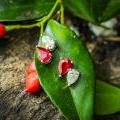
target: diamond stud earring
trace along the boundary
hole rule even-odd
[[[45,35],[41,36],[41,37],[39,41],[38,46],[42,46],[51,51],[53,51],[55,48],[55,41],[50,37],[46,35]]]
[[[67,78],[68,86],[72,85],[73,84],[78,80],[80,73],[75,69],[70,69],[67,74]]]

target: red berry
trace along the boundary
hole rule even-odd
[[[29,93],[36,93],[40,91],[41,90],[41,86],[37,75],[35,69],[34,61],[31,61],[29,65],[28,69],[25,76],[25,82],[26,84],[25,91]]]
[[[72,67],[72,61],[70,59],[66,58],[67,59],[61,59],[58,66],[59,75],[62,76],[66,74],[67,74],[67,73]]]
[[[6,34],[5,25],[1,23],[0,24],[0,38],[4,38]]]
[[[29,64],[26,72],[28,73],[26,74],[32,73],[30,72],[35,72],[35,65],[33,60],[31,60]]]
[[[44,63],[47,64],[51,61],[52,53],[51,55],[50,51],[45,48],[41,47],[38,47],[37,49],[37,53],[39,61]]]

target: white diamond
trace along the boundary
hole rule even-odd
[[[48,36],[44,36],[46,35],[42,36],[38,44],[38,46],[41,45],[39,46],[43,46],[47,49],[51,51],[53,51],[55,48],[55,43],[53,39]]]
[[[70,69],[68,73],[67,74],[67,78],[68,86],[72,85],[73,84],[78,80],[79,76],[80,73],[75,69]]]

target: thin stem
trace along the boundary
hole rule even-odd
[[[6,27],[6,31],[10,31],[16,29],[29,29],[35,27],[40,27],[39,23],[34,23],[36,24],[26,25],[7,25]]]
[[[53,7],[50,12],[47,16],[46,20],[50,19],[53,14],[55,11],[57,7],[61,1],[62,0],[56,0],[56,1]]]
[[[45,16],[41,18],[36,20],[36,21],[40,22],[44,20],[46,17],[47,16]]]
[[[61,5],[60,3],[61,7],[60,5],[61,15],[61,20],[60,18],[61,24],[64,24],[64,10],[63,1],[62,0],[60,1]]]
[[[44,17],[43,21],[41,21],[41,34],[43,34],[44,26],[45,23],[51,18],[57,7],[61,1],[62,0],[56,0],[55,4],[54,5],[48,15]]]
[[[41,28],[40,33],[41,31],[41,36],[42,36],[44,29],[44,23],[41,23]]]

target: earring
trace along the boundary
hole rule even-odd
[[[58,66],[59,76],[60,77],[66,74],[68,74],[66,73],[70,70],[68,69],[71,69],[73,65],[71,60],[68,58],[64,58],[66,59],[60,59]]]
[[[78,80],[79,76],[80,73],[75,69],[72,69],[73,65],[73,62],[68,58],[66,58],[62,59],[64,58],[60,59],[58,66],[59,76],[60,77],[64,75],[68,75],[66,76],[67,80],[68,86],[70,86],[76,82]]]
[[[53,51],[55,48],[55,41],[51,38],[48,36],[44,35],[40,37],[38,44],[36,47],[36,49],[39,61],[46,64],[50,63],[51,59],[52,59],[52,55],[50,51]]]
[[[45,48],[41,47],[37,47],[36,50],[39,61],[46,64],[50,63],[51,59],[52,59],[52,55],[49,50],[48,50]]]
[[[72,70],[69,70],[67,74],[67,78],[68,86],[72,85],[73,84],[78,80],[79,76],[80,73],[75,69],[70,69]]]
[[[55,45],[55,41],[50,37],[46,35],[44,35],[40,37],[38,44],[38,46],[42,46],[51,51],[53,51],[54,50],[56,46]]]

